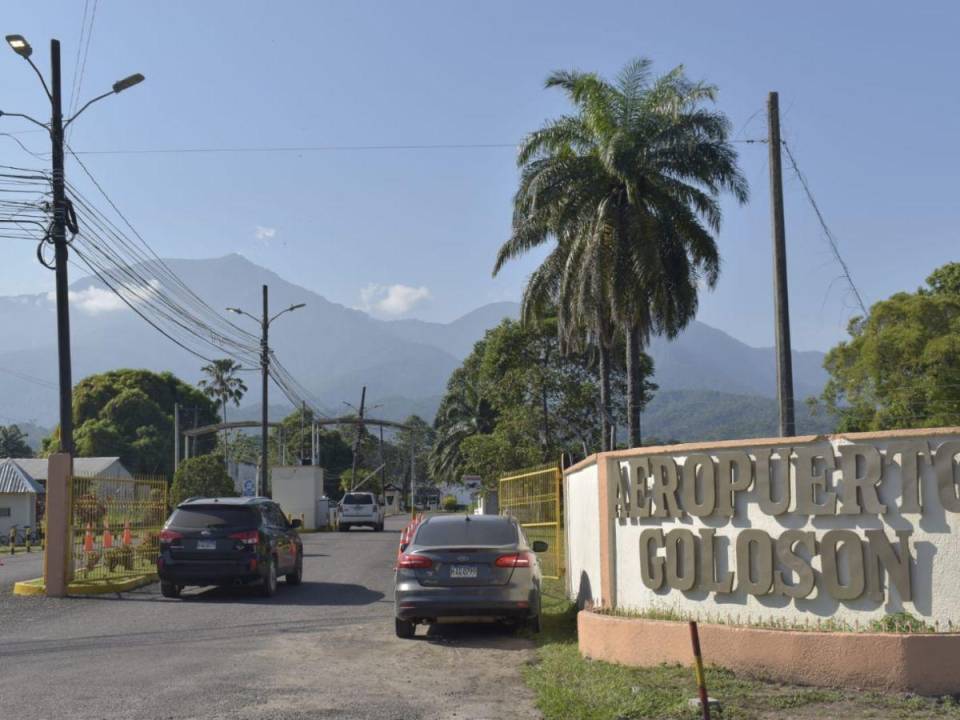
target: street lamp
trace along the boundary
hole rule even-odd
[[[271,317],[268,312],[268,285],[262,285],[262,317],[259,318],[239,308],[233,307],[225,308],[230,312],[248,317],[261,324],[261,367],[262,377],[261,452],[262,458],[261,463],[259,495],[265,491],[267,483],[268,449],[268,403],[269,365],[270,359],[269,355],[268,334],[270,325],[283,314],[305,307],[304,303],[292,305]]]
[[[22,35],[12,34],[4,38],[15,53],[26,60],[36,73],[51,103],[51,119],[48,124],[24,114],[0,112],[0,114],[23,118],[47,130],[52,142],[52,181],[53,215],[52,224],[42,242],[51,242],[55,249],[55,276],[57,316],[59,369],[60,451],[73,455],[72,388],[68,291],[66,223],[70,203],[65,194],[64,159],[64,129],[89,106],[98,100],[142,82],[144,78],[139,74],[132,75],[114,84],[112,92],[103,94],[89,101],[76,113],[64,122],[62,111],[60,40],[51,39],[51,81],[49,87],[43,75],[31,59],[33,48]]]

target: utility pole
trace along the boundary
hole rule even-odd
[[[358,414],[358,420],[352,460],[351,491],[356,482],[358,467],[359,454],[361,438],[363,431],[363,423],[365,403],[366,386],[363,386]]]
[[[795,423],[787,275],[781,158],[781,147],[778,92],[770,92],[768,96],[769,159],[773,234],[775,330],[777,361],[777,382],[779,413],[779,433],[781,437],[795,436]]]
[[[261,459],[260,487],[258,491],[258,496],[266,493],[268,473],[268,427],[269,423],[268,414],[269,364],[268,332],[269,328],[268,299],[268,287],[265,283],[262,287],[261,353],[262,395],[261,430]]]
[[[304,425],[306,410],[306,402],[301,400],[302,404],[301,407],[300,430],[300,440],[299,463],[301,466],[305,464],[304,459]]]
[[[381,467],[380,475],[381,477],[380,493],[381,498],[384,494],[385,478],[384,440],[384,430],[382,422],[379,427],[379,459]]]
[[[174,403],[174,432],[175,436],[174,449],[174,472],[178,469],[180,454],[180,441],[179,418],[179,403]]]

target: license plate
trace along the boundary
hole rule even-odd
[[[452,565],[450,569],[450,578],[476,578],[478,575],[478,568],[474,565]]]
[[[197,550],[216,550],[216,540],[197,540]]]

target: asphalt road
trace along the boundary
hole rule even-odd
[[[26,567],[0,566],[0,716],[20,720],[79,720],[216,718],[464,720],[538,718],[520,669],[532,656],[532,643],[494,626],[468,625],[419,628],[416,640],[397,640],[393,629],[392,569],[402,518],[390,518],[385,532],[355,531],[304,535],[305,574],[301,587],[280,587],[275,598],[262,599],[244,590],[188,589],[183,600],[164,600],[156,585],[122,595],[66,599],[22,598],[11,595],[7,573],[26,572]]]
[[[38,548],[30,553],[18,552],[11,556],[0,547],[0,594],[9,593],[15,583],[20,581],[33,579],[42,576],[42,554]]]

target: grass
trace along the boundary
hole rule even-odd
[[[537,660],[524,669],[526,682],[536,693],[538,706],[546,720],[659,720],[668,719],[689,720],[700,716],[688,707],[688,700],[696,696],[696,685],[692,668],[678,665],[663,665],[652,668],[633,668],[585,659],[579,653],[576,637],[576,608],[563,595],[559,582],[545,583],[543,603],[543,632],[537,636]],[[791,686],[739,678],[726,670],[708,667],[706,675],[710,696],[721,700],[724,720],[763,720],[767,718],[815,720],[836,717],[852,720],[872,718],[899,719],[953,718],[960,720],[960,706],[954,698],[926,698],[897,694]]]

